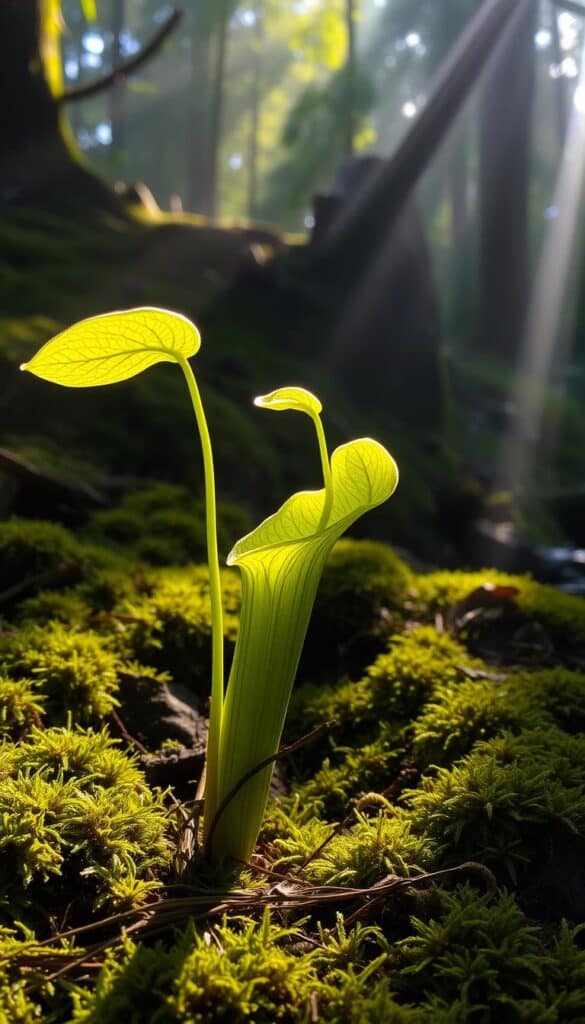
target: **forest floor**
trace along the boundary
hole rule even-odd
[[[0,528],[2,626],[0,636],[2,900],[0,1019],[12,1022],[199,1022],[210,1021],[447,1024],[454,1022],[582,1022],[585,1018],[585,604],[522,577],[440,571],[417,575],[381,543],[345,540],[335,548],[324,574],[287,724],[289,741],[317,730],[316,737],[281,764],[261,836],[249,868],[210,868],[192,847],[195,787],[202,768],[210,647],[210,615],[207,570],[189,565],[153,565],[165,557],[186,562],[195,524],[177,510],[185,496],[166,486],[137,491],[120,509],[97,513],[77,536],[56,525],[13,519]],[[230,658],[238,623],[239,581],[228,569],[223,575],[226,652]],[[144,523],[144,534],[132,544],[127,537],[134,517]],[[238,523],[224,521],[225,544]]]
[[[283,248],[284,240],[245,228],[110,220],[81,225],[20,211],[0,222],[2,506],[0,532],[0,1024],[191,1024],[216,1021],[299,1024],[550,1024],[585,1021],[585,603],[524,577],[485,572],[415,571],[384,544],[350,539],[334,548],[320,588],[286,728],[287,741],[316,734],[279,765],[266,819],[251,864],[241,870],[209,867],[193,844],[194,797],[203,762],[209,689],[210,615],[199,468],[191,416],[178,376],[164,366],[120,387],[67,393],[18,373],[17,365],[59,329],[86,315],[139,304],[170,306],[194,318],[204,330],[197,364],[215,445],[219,484],[219,538],[221,553],[294,488],[314,485],[320,469],[308,430],[272,416],[269,430],[249,405],[253,395],[287,383],[304,383],[326,398],[332,440],[369,432],[366,416],[326,378],[275,341],[273,309],[263,303],[263,260]],[[436,544],[433,499],[437,454],[401,436],[396,434],[403,483],[382,519],[372,516],[364,526],[428,553]],[[225,652],[231,658],[238,627],[239,579],[224,570]],[[383,440],[396,452],[392,422]]]

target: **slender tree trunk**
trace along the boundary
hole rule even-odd
[[[565,76],[559,74],[554,82],[558,135],[559,147],[564,147],[568,118],[568,90]],[[552,39],[552,51],[553,61],[557,68],[560,67],[563,57],[560,41],[557,10],[553,8],[551,29]]]
[[[253,43],[253,55],[250,124],[248,159],[248,196],[247,205],[249,218],[253,219],[256,214],[258,195],[258,163],[262,65],[264,34],[263,12],[262,5],[258,3],[255,9],[255,37]]]
[[[189,209],[208,214],[210,205],[209,188],[209,98],[210,46],[209,36],[201,14],[202,8],[201,0],[197,0],[193,5],[191,24],[191,71],[189,124],[187,136],[188,142],[188,180],[187,201]]]
[[[218,0],[221,4],[221,14],[218,26],[211,109],[209,148],[209,193],[208,214],[212,216],[217,215],[219,175],[219,158],[222,133],[225,92],[225,72],[227,53],[228,30],[230,6],[227,0]]]
[[[452,145],[449,162],[449,183],[451,214],[451,242],[454,252],[457,248],[466,229],[468,217],[467,189],[468,185],[468,164],[467,141],[464,128],[460,127],[452,141]]]
[[[346,157],[352,157],[354,150],[355,118],[355,64],[356,60],[355,47],[355,0],[345,0],[346,8],[347,50],[345,73],[346,77],[346,101],[344,153]]]
[[[112,144],[114,156],[117,157],[124,148],[125,142],[126,110],[127,87],[125,78],[121,77],[116,80],[110,92],[110,115],[112,135]],[[111,30],[112,34],[112,70],[116,71],[120,66],[123,60],[122,45],[122,34],[126,24],[126,0],[114,0]]]
[[[0,106],[0,205],[17,204],[37,205],[53,209],[72,209],[81,206],[121,211],[121,205],[113,193],[84,167],[49,83],[49,69],[56,89],[59,83],[56,62],[50,67],[51,47],[55,40],[49,17],[55,14],[56,5],[47,0],[0,0],[0,93],[4,99]]]
[[[535,81],[535,58],[534,39],[537,5],[531,0],[526,0],[520,7],[492,62],[481,100],[480,143],[480,290],[477,341],[480,348],[514,363],[521,344],[529,295],[529,192],[532,138],[532,122]]]

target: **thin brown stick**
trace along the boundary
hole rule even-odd
[[[66,89],[58,99],[58,102],[71,102],[89,98],[115,85],[120,79],[128,77],[154,56],[184,15],[182,10],[174,9],[152,38],[137,54],[121,64],[109,74],[87,84]]]

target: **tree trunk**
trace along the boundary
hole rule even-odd
[[[346,78],[346,98],[345,124],[344,157],[352,157],[354,150],[355,117],[355,8],[354,0],[346,0],[346,15],[347,51],[345,72]]]
[[[209,208],[207,212],[211,216],[215,216],[217,212],[217,204],[219,177],[219,159],[223,121],[225,78],[225,71],[227,52],[227,42],[230,5],[227,0],[221,0],[222,5],[217,34],[216,55],[213,84],[209,148]]]
[[[258,194],[258,162],[262,64],[264,32],[262,4],[257,3],[255,9],[255,37],[253,43],[253,55],[250,121],[250,129],[248,155],[248,198],[247,205],[249,218],[253,219],[256,214]]]
[[[480,134],[480,287],[477,342],[480,349],[515,363],[521,345],[529,294],[529,192],[532,138],[532,121],[535,80],[534,36],[536,27],[536,3],[527,0],[520,7],[490,66],[481,101]]]
[[[569,111],[569,101],[567,85],[567,80],[564,75],[558,74],[554,82],[554,88],[557,117],[558,139],[560,150],[564,147]],[[552,14],[551,32],[552,36],[552,50],[553,62],[559,70],[563,57],[562,48],[561,50],[557,10],[554,8]]]
[[[110,90],[110,115],[112,135],[112,145],[114,156],[118,158],[125,145],[125,132],[126,110],[127,87],[125,78],[119,76]],[[126,24],[126,0],[114,0],[112,22],[112,71],[118,70],[123,60],[121,37]]]
[[[104,208],[120,212],[122,208],[115,195],[83,166],[71,135],[49,82],[49,68],[54,88],[58,86],[55,62],[49,63],[53,29],[49,20],[56,12],[56,5],[50,0],[3,0],[0,4],[0,91],[4,101],[0,105],[0,135],[2,142],[0,157],[0,206],[17,204],[36,205],[51,209],[74,209],[79,206]]]
[[[192,12],[191,29],[191,101],[187,136],[188,142],[188,180],[187,203],[189,209],[204,213],[209,213],[210,204],[209,185],[209,118],[208,114],[209,96],[209,55],[210,45],[209,36],[202,14],[202,3],[194,3]]]

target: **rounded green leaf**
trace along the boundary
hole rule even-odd
[[[322,412],[322,404],[317,397],[307,390],[301,387],[290,386],[277,389],[265,395],[259,396],[254,399],[254,405],[261,407],[278,411],[293,410],[304,412],[312,417],[317,416]]]
[[[79,322],[57,335],[45,344],[28,363],[22,364],[21,369],[32,373],[40,378],[63,386],[76,387],[102,386],[128,379],[157,363],[179,361],[195,354],[200,347],[200,336],[196,327],[184,316],[162,309],[145,307],[97,316]]]

